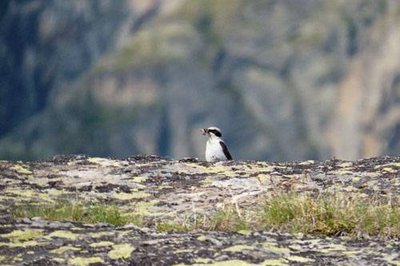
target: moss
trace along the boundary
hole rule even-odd
[[[120,259],[128,259],[131,255],[131,254],[135,249],[134,247],[129,244],[118,244],[114,245],[112,250],[108,252],[108,255],[111,259],[115,260]]]
[[[299,165],[312,165],[316,162],[313,160],[309,160],[301,162],[300,161]]]
[[[212,262],[212,260],[208,258],[198,258],[194,259],[195,264],[196,263],[203,264],[208,264]]]
[[[211,185],[215,182],[215,178],[207,176],[206,178],[201,181],[203,187],[208,187],[213,186]]]
[[[70,265],[81,266],[85,266],[96,263],[104,263],[103,259],[99,257],[77,257],[69,260],[68,263]]]
[[[249,236],[253,233],[252,232],[251,230],[240,230],[236,232],[243,235]]]
[[[55,249],[51,250],[50,253],[61,254],[67,251],[78,251],[82,249],[76,247],[70,246],[65,246]]]
[[[198,237],[197,236],[197,240],[202,241],[206,241],[208,238],[206,236],[202,235]]]
[[[386,163],[388,164],[378,165],[373,168],[375,169],[379,169],[388,167],[393,168],[400,168],[400,163]]]
[[[20,165],[17,164],[12,167],[10,168],[20,174],[27,175],[32,175],[33,173],[31,171]]]
[[[40,199],[49,203],[55,204],[57,202],[54,199],[50,198],[48,193],[38,193],[38,196]]]
[[[264,185],[265,184],[268,182],[271,182],[272,176],[268,174],[259,174],[256,176],[258,181],[262,184]]]
[[[90,244],[90,247],[94,247],[94,248],[98,247],[102,247],[109,246],[113,245],[115,243],[108,241],[102,241],[98,242]]]
[[[152,200],[150,201],[142,201],[133,203],[133,212],[131,213],[133,216],[137,216],[141,217],[146,216],[159,216],[164,214],[165,213],[159,212],[154,211],[156,210],[152,210],[152,208],[155,208],[157,203],[159,203],[159,200]]]
[[[398,172],[398,170],[388,167],[383,168],[381,169],[383,172],[397,174]]]
[[[340,244],[338,244],[330,243],[330,244],[322,246],[320,249],[321,254],[322,253],[329,254],[327,253],[332,254],[333,252],[337,252],[341,253],[347,249],[344,245]]]
[[[223,251],[232,252],[240,252],[244,250],[250,250],[254,249],[254,247],[246,245],[235,245],[224,249]]]
[[[47,194],[54,196],[58,196],[68,194],[70,193],[66,191],[61,189],[47,189]]]
[[[287,259],[292,262],[303,263],[311,263],[315,261],[312,259],[299,256],[288,256]]]
[[[52,260],[58,263],[64,265],[62,264],[66,264],[66,263],[64,258],[55,257],[53,258],[52,259]]]
[[[266,266],[285,266],[289,265],[285,260],[281,259],[266,259],[268,260],[264,260],[261,264],[261,265]]]
[[[360,249],[361,250],[350,250],[350,251],[348,250],[342,251],[342,254],[347,256],[349,257],[353,256],[357,256],[361,254],[360,253],[364,252]]]
[[[389,265],[400,266],[400,260],[397,259],[397,260],[390,257],[388,257],[384,259],[386,260],[386,261]]]
[[[133,180],[138,183],[142,183],[146,181],[147,179],[148,181],[148,177],[144,176],[135,176],[134,175]]]
[[[8,188],[3,192],[7,195],[8,194],[10,194],[14,196],[20,196],[15,200],[22,201],[29,201],[36,196],[37,196],[38,193],[35,191],[28,189],[23,189],[25,190],[12,188]]]
[[[119,161],[97,157],[92,157],[87,159],[88,162],[104,166],[105,167],[120,166],[121,164],[120,165]]]
[[[79,235],[76,234],[68,231],[58,230],[59,231],[55,231],[48,235],[48,237],[52,238],[56,237],[60,238],[64,238],[72,240],[76,240]]]
[[[15,230],[11,232],[10,233],[1,235],[1,237],[7,238],[12,242],[22,242],[34,239],[35,238],[43,235],[42,230]]]
[[[206,172],[212,174],[220,174],[229,177],[236,177],[238,175],[236,171],[234,171],[228,167],[219,165],[215,165],[215,166],[208,168]]]
[[[271,242],[266,242],[262,245],[263,247],[263,249],[265,249],[271,252],[279,254],[288,254],[290,253],[290,249],[286,248],[280,247],[276,244]]]
[[[239,260],[229,260],[225,261],[221,261],[213,262],[212,265],[215,266],[246,266],[255,265],[253,264],[245,261]]]
[[[114,198],[118,199],[119,200],[125,200],[140,199],[145,198],[151,196],[148,193],[139,191],[140,192],[136,192],[126,193],[122,192],[114,194]]]
[[[353,166],[353,163],[351,162],[346,162],[342,163],[338,165],[337,166],[337,167],[344,168],[348,168]]]
[[[2,246],[6,246],[10,248],[23,248],[35,246],[41,245],[43,244],[36,241],[32,240],[29,241],[20,242],[10,243],[0,243],[0,247]]]
[[[100,238],[114,235],[114,233],[113,232],[109,232],[105,231],[106,232],[101,232],[91,233],[90,236],[92,238]]]

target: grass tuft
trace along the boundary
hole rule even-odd
[[[217,210],[213,215],[209,216],[204,216],[200,219],[192,220],[188,220],[182,223],[172,222],[163,222],[156,224],[156,228],[158,231],[172,233],[179,233],[188,232],[196,230],[215,231],[230,231],[237,232],[249,229],[249,223],[243,218],[238,215],[233,209],[228,208],[224,210]]]
[[[183,233],[188,232],[193,230],[192,226],[185,224],[173,222],[161,222],[156,224],[156,230],[160,232],[171,233]]]
[[[224,210],[220,210],[213,214],[209,220],[206,219],[201,226],[202,229],[213,231],[232,231],[237,232],[243,230],[249,230],[249,223],[246,219],[242,217],[236,212],[234,208],[228,208]]]
[[[156,228],[160,231],[167,232],[189,232],[195,230],[218,231],[231,231],[235,232],[253,230],[270,230],[294,233],[298,233],[333,236],[340,235],[346,235],[354,237],[363,236],[376,236],[386,238],[400,238],[400,205],[387,201],[361,197],[349,197],[344,194],[321,194],[317,196],[290,193],[277,195],[267,198],[252,210],[241,210],[241,216],[234,206],[218,211],[212,215],[203,217],[194,221],[186,221],[182,223],[170,222],[157,224]]]
[[[360,235],[364,235],[388,237],[400,237],[400,205],[393,205],[387,201],[356,197],[351,199],[345,195],[320,195],[316,197],[294,194],[282,194],[266,200],[263,205],[261,215],[258,223],[258,227],[270,230],[288,231],[294,233],[322,234],[328,236],[345,234],[355,236]]]
[[[323,193],[316,196],[296,193],[288,193],[270,196],[258,202],[258,206],[241,210],[238,205],[226,206],[210,215],[192,215],[182,221],[160,221],[154,225],[158,231],[171,233],[188,232],[197,230],[238,232],[243,231],[273,230],[294,233],[314,234],[331,236],[340,235],[346,235],[355,237],[362,236],[376,236],[386,238],[400,238],[400,205],[398,200],[388,200],[357,196],[350,197],[346,194],[331,194]],[[119,226],[131,223],[144,227],[143,216],[122,214],[118,206],[99,204],[89,204],[82,202],[75,202],[63,201],[53,205],[16,207],[13,212],[15,217],[41,217],[48,220],[76,221],[86,223],[96,223],[103,222]]]
[[[117,206],[113,206],[102,204],[87,204],[80,202],[62,201],[53,205],[38,206],[34,205],[30,206],[22,206],[14,208],[13,213],[14,217],[23,218],[41,217],[48,220],[59,221],[71,221],[87,223],[109,223],[118,226],[130,223],[138,225],[142,225],[143,222],[140,216],[128,216],[121,213]]]

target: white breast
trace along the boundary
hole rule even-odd
[[[206,151],[205,153],[206,161],[211,162],[219,161],[223,160],[227,160],[226,156],[225,155],[219,142],[222,141],[218,138],[209,138],[206,144]]]

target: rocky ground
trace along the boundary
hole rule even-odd
[[[176,161],[149,156],[132,157],[125,160],[118,160],[80,156],[59,156],[47,161],[25,162],[0,161],[0,264],[45,265],[142,265],[205,264],[212,263],[218,265],[360,265],[400,265],[400,241],[396,239],[387,239],[367,237],[352,238],[345,236],[317,236],[271,232],[241,231],[237,232],[203,231],[198,230],[187,233],[164,233],[156,230],[153,225],[163,221],[179,222],[215,212],[228,206],[234,206],[240,209],[250,209],[266,195],[286,191],[295,191],[312,194],[327,191],[346,193],[350,196],[381,197],[397,196],[400,190],[399,172],[400,157],[384,157],[354,161],[331,160],[322,162],[312,161],[284,163],[250,162],[229,162],[210,164],[192,159]],[[133,225],[117,226],[106,224],[88,224],[66,221],[48,221],[38,217],[28,218],[17,218],[12,214],[14,209],[29,204],[53,204],[62,200],[115,204],[124,212],[142,216],[146,226]]]

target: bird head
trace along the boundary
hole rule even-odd
[[[214,136],[219,137],[221,137],[222,136],[221,131],[219,128],[215,127],[208,127],[210,128],[205,128],[201,130],[203,135],[208,135],[210,137]]]

